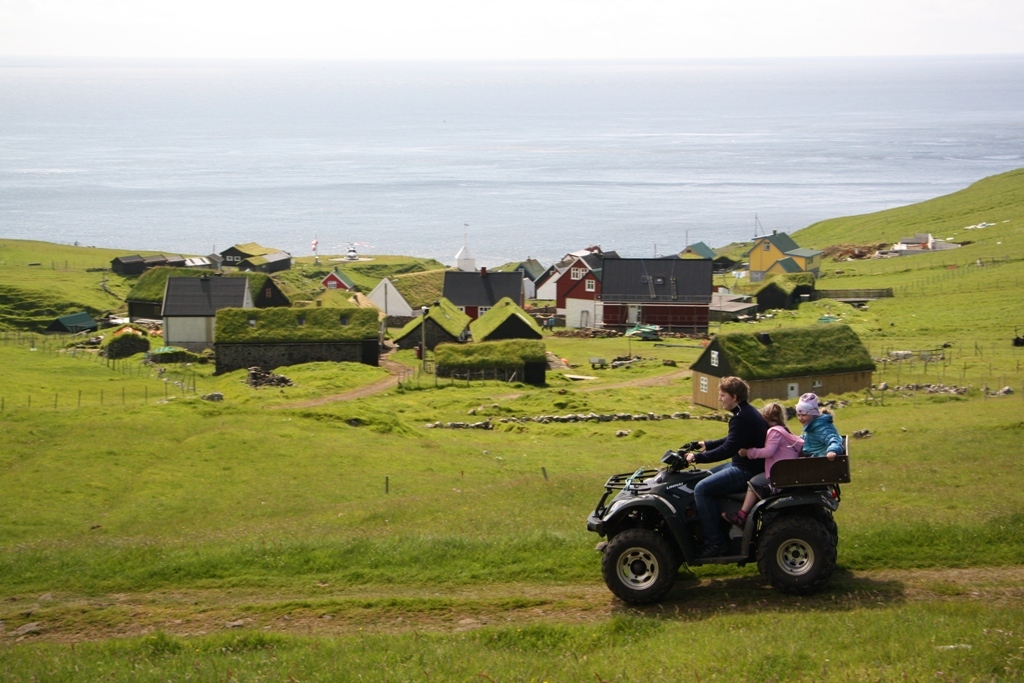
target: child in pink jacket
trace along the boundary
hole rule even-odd
[[[771,468],[777,461],[798,458],[804,444],[803,439],[792,434],[785,425],[785,409],[779,403],[767,403],[760,412],[769,425],[764,448],[740,449],[739,455],[752,459],[765,459],[765,472],[755,476],[748,483],[748,490],[742,508],[736,513],[722,513],[722,517],[732,524],[742,528],[755,502],[774,491],[770,479]]]

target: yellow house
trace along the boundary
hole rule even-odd
[[[814,249],[800,248],[788,234],[773,231],[772,235],[767,235],[756,239],[751,250],[746,254],[749,258],[750,278],[752,282],[762,281],[767,273],[779,273],[809,272],[817,276],[820,270],[822,252]]]

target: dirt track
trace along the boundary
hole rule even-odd
[[[359,632],[399,633],[416,631],[455,632],[485,626],[543,622],[574,623],[597,622],[629,611],[667,618],[701,619],[723,612],[737,613],[761,611],[836,610],[889,606],[918,601],[980,601],[995,605],[1019,606],[1024,600],[1024,566],[990,568],[910,570],[861,572],[839,571],[825,593],[809,597],[789,597],[768,588],[756,575],[716,579],[681,578],[665,602],[638,610],[616,600],[598,581],[581,585],[514,584],[448,588],[392,587],[336,587],[311,581],[309,587],[285,589],[172,590],[84,597],[57,593],[40,596],[0,596],[0,641],[41,640],[55,642],[72,642],[141,635],[158,630],[179,636],[198,635],[234,629],[253,629],[289,634],[332,635]],[[18,635],[17,630],[28,624],[36,624],[33,631]]]

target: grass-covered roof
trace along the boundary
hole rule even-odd
[[[470,323],[470,329],[473,339],[478,341],[486,339],[503,323],[511,317],[517,317],[534,330],[540,335],[541,329],[534,319],[529,315],[509,297],[503,297],[493,307],[477,319]]]
[[[441,298],[443,294],[445,272],[450,269],[441,269],[422,272],[410,273],[397,275],[391,278],[392,283],[396,289],[413,309],[420,308],[425,305],[430,305]]]
[[[803,285],[814,287],[815,283],[815,278],[813,274],[808,272],[796,272],[798,273],[774,274],[768,276],[757,290],[758,294],[763,289],[770,285],[774,285],[788,294],[792,294],[797,287]]]
[[[763,343],[755,333],[736,333],[720,335],[717,341],[734,373],[748,380],[752,380],[867,370],[874,370],[875,365],[867,349],[853,330],[848,325],[834,324],[820,324],[810,327],[786,328],[769,331],[770,343]]]
[[[376,311],[369,309],[323,307],[319,308],[288,308],[279,307],[262,309],[228,308],[217,312],[215,332],[215,343],[277,343],[300,342],[349,342],[375,338],[378,332]]]
[[[351,308],[358,308],[357,304],[352,300],[355,293],[339,289],[326,289],[315,298],[315,301],[320,301],[320,307]]]
[[[544,342],[535,340],[505,340],[501,341],[469,344],[439,344],[435,351],[435,362],[440,367],[475,370],[496,368],[507,369],[522,367],[525,363],[546,362],[546,351]]]
[[[166,282],[169,277],[200,277],[213,275],[212,271],[207,269],[164,267],[160,266],[146,270],[143,274],[139,276],[134,285],[126,297],[126,300],[159,303],[163,301]],[[250,292],[254,299],[265,286],[267,280],[272,279],[270,275],[264,273],[231,271],[222,273],[219,277],[248,277],[248,284]]]
[[[436,302],[430,305],[426,317],[434,322],[453,337],[459,337],[471,322],[471,318],[460,310],[446,298],[441,298]],[[411,321],[396,334],[395,339],[401,339],[420,327],[424,316],[418,316]]]

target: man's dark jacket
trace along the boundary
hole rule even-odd
[[[759,459],[751,460],[738,454],[741,448],[764,448],[768,425],[758,410],[746,402],[740,402],[732,411],[733,415],[730,419],[728,433],[724,438],[705,441],[705,451],[696,454],[696,463],[710,463],[730,458],[735,466],[755,474],[762,473],[764,469],[764,461]]]

